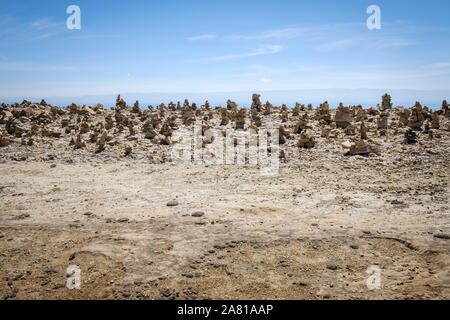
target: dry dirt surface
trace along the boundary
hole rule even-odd
[[[127,132],[114,131],[121,117],[113,117],[107,133],[113,135],[116,143],[99,147],[89,141],[89,131],[81,134],[80,123],[93,121],[86,114],[78,121],[80,107],[59,111],[53,107],[52,120],[39,125],[42,114],[34,120],[33,111],[50,108],[42,104],[25,117],[14,111],[22,106],[4,106],[0,131],[5,128],[0,156],[0,298],[5,299],[450,299],[450,211],[449,207],[450,143],[449,119],[444,108],[438,115],[428,113],[429,123],[439,116],[441,129],[427,129],[411,132],[399,119],[400,109],[389,110],[389,129],[380,129],[376,121],[385,116],[366,114],[367,138],[359,130],[362,121],[353,113],[350,119],[356,129],[356,134],[338,127],[333,121],[323,120],[320,112],[302,107],[298,116],[287,110],[289,118],[284,125],[291,133],[283,144],[286,151],[277,176],[262,176],[258,165],[212,165],[169,162],[166,157],[172,141],[154,141],[144,138],[141,129],[145,112],[141,112],[141,120],[135,118],[136,133],[131,141]],[[67,268],[74,265],[81,269],[81,289],[67,289]],[[380,269],[381,288],[370,290],[366,285],[371,265]],[[40,131],[60,128],[64,116],[74,127],[59,136],[50,137]],[[169,111],[162,107],[148,114],[158,114],[162,120],[175,113],[178,126],[182,126],[182,110]],[[309,121],[309,135],[302,134],[295,127],[301,116]],[[208,120],[214,127],[220,123],[220,110],[212,112]],[[96,109],[91,116],[101,122],[110,111]],[[270,116],[279,120],[284,117],[282,109],[273,107]],[[376,148],[358,152],[358,140]],[[132,107],[125,107],[121,114],[132,118]],[[72,142],[79,136],[86,143],[78,147]],[[124,144],[132,144],[132,152],[121,149]],[[231,126],[237,120],[230,110]],[[415,133],[415,144],[407,139]],[[331,110],[331,118],[340,111]],[[349,155],[348,147],[356,151]],[[153,127],[160,129],[161,122]]]

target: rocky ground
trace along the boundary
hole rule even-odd
[[[450,299],[450,230],[449,189],[450,113],[446,101],[438,112],[417,104],[412,109],[392,108],[389,96],[383,96],[382,105],[366,110],[357,106],[332,109],[325,103],[316,109],[299,104],[293,109],[263,104],[254,95],[251,109],[239,109],[231,100],[225,108],[198,107],[187,102],[143,110],[139,106],[129,107],[120,97],[114,110],[74,105],[66,108],[26,102],[14,105],[1,104],[0,112],[0,297],[6,299]],[[171,162],[171,148],[178,143],[172,134],[177,128],[187,128],[199,119],[206,128],[261,129],[269,121],[280,126],[280,169],[276,176],[262,176],[259,165],[212,165]],[[81,267],[81,290],[69,290],[66,286],[67,269],[71,264]],[[381,289],[369,290],[367,269],[375,265],[381,270]],[[207,140],[202,146],[209,149]]]

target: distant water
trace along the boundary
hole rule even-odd
[[[381,98],[384,93],[389,93],[392,97],[393,106],[412,107],[418,100],[422,105],[435,109],[440,109],[444,99],[450,102],[450,90],[437,90],[431,91],[409,90],[367,89],[320,89],[312,90],[267,91],[263,92],[258,91],[195,93],[125,93],[121,95],[128,105],[133,105],[137,99],[140,103],[141,108],[145,109],[149,105],[156,106],[163,103],[167,105],[170,101],[183,103],[184,99],[188,99],[190,103],[194,102],[200,107],[207,99],[212,107],[219,105],[226,106],[226,101],[229,99],[238,103],[240,107],[250,107],[253,92],[261,95],[260,101],[264,104],[267,100],[277,107],[285,103],[288,107],[293,107],[298,102],[306,105],[311,104],[316,107],[327,100],[333,109],[341,102],[345,105],[362,105],[365,109],[381,103]],[[113,94],[108,95],[61,97],[16,97],[4,98],[0,97],[0,101],[8,103],[21,102],[25,99],[31,101],[39,102],[41,99],[45,99],[47,103],[64,107],[74,102],[79,105],[92,105],[101,104],[108,108],[114,106],[117,95]]]

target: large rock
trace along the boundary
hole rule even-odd
[[[443,100],[442,106],[443,114],[445,117],[450,118],[450,108],[446,100]]]
[[[336,109],[336,114],[334,119],[337,128],[345,129],[346,128],[352,123],[352,112],[350,108],[348,107],[344,107],[341,102],[340,104],[337,110]]]
[[[382,103],[381,110],[384,111],[392,109],[391,97],[390,95],[386,93],[382,98]]]
[[[260,95],[258,94],[253,94],[252,97],[252,102],[251,109],[254,109],[259,112],[262,111],[262,105],[260,99]]]
[[[408,125],[410,116],[411,114],[410,110],[406,109],[404,109],[400,111],[399,116],[400,117],[399,119],[400,123],[404,125],[404,126]]]
[[[271,104],[268,100],[265,104],[264,109],[264,115],[270,115],[272,111],[273,106]]]
[[[361,140],[365,140],[369,138],[368,137],[367,132],[368,134],[368,129],[365,125],[364,122],[361,122],[360,129],[360,136]]]
[[[353,144],[347,154],[350,155],[367,155],[371,153],[378,153],[378,149],[368,144],[362,140],[361,140],[354,144]]]
[[[422,112],[422,107],[420,103],[418,102],[417,101],[414,107],[413,107],[411,111],[411,115],[409,119],[408,126],[411,128],[416,129],[420,129],[422,126],[424,122],[424,116]]]
[[[246,121],[246,111],[245,109],[241,109],[237,114],[235,120],[235,129],[238,130],[244,130],[245,125]]]
[[[230,117],[228,111],[226,109],[222,109],[221,112],[221,124],[219,125],[223,126],[227,126],[230,121]]]
[[[316,110],[314,117],[314,118],[320,122],[324,122],[326,124],[330,124],[331,122],[331,116],[329,108],[329,105],[327,101],[326,101],[322,104],[320,104],[320,105]]]
[[[302,132],[301,137],[297,143],[296,146],[300,148],[302,148],[309,149],[314,147],[315,145],[315,141],[314,137],[310,135],[306,132]]]
[[[431,124],[432,129],[440,129],[440,125],[439,114],[438,112],[433,112],[432,117],[432,126]]]
[[[302,132],[303,131],[307,129],[308,123],[306,120],[301,119],[295,124],[293,132],[295,134],[301,134]]]
[[[377,129],[380,130],[387,130],[388,128],[388,114],[383,112],[383,114],[382,112],[377,120]]]
[[[404,138],[405,136],[405,143],[408,144],[413,144],[417,143],[417,136],[415,132],[411,129],[408,129],[405,133]]]
[[[9,146],[12,142],[13,141],[6,136],[7,135],[3,135],[1,136],[0,137],[0,147],[4,147]]]

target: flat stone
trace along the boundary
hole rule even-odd
[[[172,200],[168,202],[167,205],[169,207],[174,207],[179,205],[179,202],[176,200]]]
[[[205,213],[200,211],[196,212],[195,211],[192,215],[192,217],[200,217],[204,216]]]
[[[334,270],[333,271],[338,269],[339,268],[338,265],[334,264],[335,263],[331,263],[327,265],[326,268],[330,270]]]

